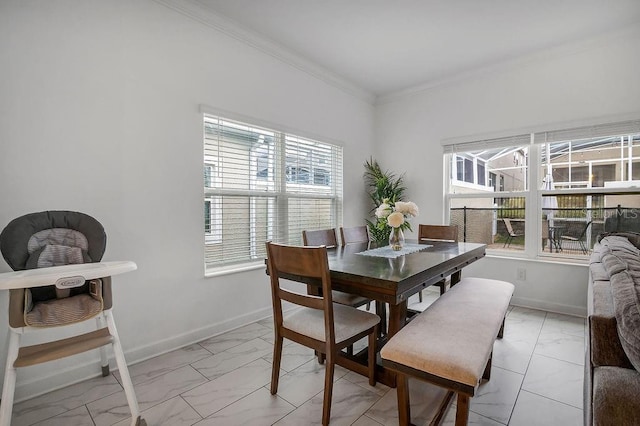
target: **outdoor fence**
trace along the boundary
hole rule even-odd
[[[560,256],[585,256],[589,254],[599,235],[605,232],[630,231],[640,232],[640,208],[618,206],[616,207],[570,207],[544,208],[542,216],[540,243],[540,251]],[[459,227],[460,241],[483,243],[492,248],[508,250],[524,250],[525,240],[525,212],[524,203],[512,198],[507,205],[488,208],[470,207],[450,208],[450,223]],[[512,229],[508,229],[509,224]]]

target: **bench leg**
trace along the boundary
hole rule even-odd
[[[470,399],[468,395],[463,395],[465,394],[458,393],[455,426],[467,426],[468,422],[470,403]]]
[[[482,378],[488,380],[490,380],[491,369],[492,363],[492,351],[487,362]]]
[[[410,426],[410,406],[409,395],[408,378],[406,375],[398,373],[397,376],[397,396],[399,419],[399,426]]]
[[[506,318],[507,317],[503,318],[502,324],[498,333],[497,338],[503,338],[504,332],[505,322]]]

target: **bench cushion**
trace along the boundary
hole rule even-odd
[[[476,389],[493,348],[493,344],[506,313],[514,288],[513,284],[496,280],[477,278],[464,278],[391,338],[381,351],[381,357],[386,360],[454,382]]]

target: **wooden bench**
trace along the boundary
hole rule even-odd
[[[480,278],[464,278],[393,336],[381,350],[382,364],[397,373],[397,384],[399,425],[410,425],[408,376],[426,381],[449,390],[432,425],[442,421],[454,394],[458,394],[455,426],[466,425],[468,421],[470,398],[474,396],[482,379],[489,379],[493,346],[496,337],[502,337],[505,317],[514,288],[513,284],[507,282]]]

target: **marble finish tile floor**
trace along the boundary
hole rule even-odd
[[[285,340],[278,395],[272,396],[269,391],[273,343],[271,318],[232,331],[131,366],[130,370],[143,416],[149,425],[189,426],[230,425],[320,425],[323,390],[324,366],[318,364],[311,350]],[[517,307],[513,307],[508,312],[504,338],[495,343],[491,380],[482,384],[477,395],[472,399],[469,425],[582,425],[582,395],[585,334],[585,319]],[[12,426],[40,425],[89,426],[128,425],[128,410],[117,372],[105,378],[94,378],[15,405]],[[338,367],[335,372],[331,424],[362,426],[397,425],[396,391],[380,384],[370,388],[365,377]],[[415,380],[410,382],[413,424],[425,425],[430,422],[442,389]],[[409,303],[412,308],[423,309],[439,297],[436,288],[424,292],[424,302]],[[455,402],[444,420],[444,425],[454,425]]]

